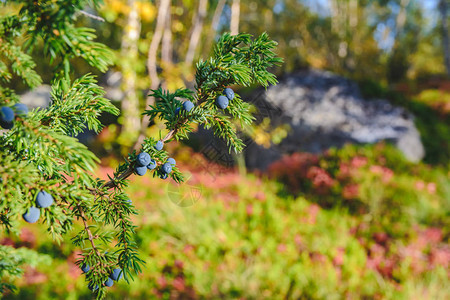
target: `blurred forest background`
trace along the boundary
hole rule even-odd
[[[224,166],[201,151],[196,142],[167,145],[189,181],[181,186],[147,177],[133,179],[129,193],[140,213],[136,218],[138,242],[146,264],[143,273],[129,285],[120,281],[111,290],[110,299],[450,299],[449,269],[450,257],[449,235],[450,181],[450,55],[449,28],[450,2],[446,0],[273,0],[251,1],[229,0],[176,0],[170,1],[106,0],[98,12],[87,7],[76,21],[97,31],[98,41],[113,49],[115,65],[102,75],[81,60],[74,60],[75,78],[89,72],[96,74],[113,103],[121,108],[121,116],[117,119],[104,115],[105,128],[98,137],[87,134],[79,137],[103,160],[98,177],[105,178],[143,134],[156,137],[163,124],[150,124],[140,116],[144,108],[155,100],[147,96],[149,90],[159,86],[171,90],[185,86],[194,88],[195,63],[200,59],[207,59],[222,32],[259,34],[266,32],[279,43],[278,54],[285,61],[281,67],[273,70],[280,79],[302,70],[326,70],[355,81],[365,99],[382,98],[412,113],[425,149],[425,156],[421,162],[411,162],[388,141],[371,144],[347,145],[318,153],[291,151],[262,171],[247,170],[243,156],[235,156],[234,166]],[[91,295],[75,262],[78,253],[69,240],[58,246],[38,226],[24,226],[19,237],[0,237],[0,244],[33,249],[40,254],[20,278],[11,278],[19,287],[18,292],[6,294],[4,299],[89,299]],[[289,133],[289,127],[271,126],[270,121],[258,123],[247,132],[258,145],[279,144]],[[30,94],[18,80],[12,84],[33,102],[48,90],[45,86]],[[38,70],[48,85],[52,68],[47,59],[34,59],[39,63]],[[19,9],[17,4],[5,4],[0,14]],[[241,95],[251,95],[256,87],[235,89]]]

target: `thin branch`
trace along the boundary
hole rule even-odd
[[[95,238],[91,231],[90,232],[89,226],[87,223],[87,218],[82,207],[78,204],[77,205],[78,211],[80,212],[80,216],[82,219],[84,226],[85,230],[88,234],[88,238],[91,244],[93,249],[97,255],[98,256],[100,256],[101,255],[98,249],[95,245],[94,240]]]
[[[105,22],[105,21],[102,17],[88,13],[88,12],[81,10],[78,11],[78,12],[90,18],[103,22]]]

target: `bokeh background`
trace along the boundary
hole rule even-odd
[[[265,90],[255,86],[247,88],[233,87],[243,98],[254,104],[255,125],[241,133],[249,145],[242,155],[228,155],[221,143],[201,128],[184,143],[171,143],[168,148],[189,181],[181,185],[146,176],[132,179],[128,192],[140,214],[135,219],[140,252],[146,263],[142,273],[132,283],[118,282],[110,290],[108,299],[450,299],[449,269],[450,257],[449,235],[450,177],[450,99],[449,0],[274,0],[252,1],[228,0],[176,0],[170,1],[107,0],[97,12],[88,6],[76,21],[96,29],[99,41],[113,48],[115,65],[104,75],[80,61],[74,61],[75,77],[90,72],[97,74],[110,99],[123,111],[120,117],[103,116],[104,130],[97,136],[87,131],[78,137],[103,160],[97,172],[100,178],[106,178],[138,139],[142,112],[148,102],[148,90],[160,86],[172,90],[184,86],[193,87],[196,60],[208,58],[218,37],[223,32],[260,34],[265,31],[280,44],[276,52],[285,60],[282,66],[272,70],[279,77],[280,85]],[[38,251],[34,265],[26,266],[23,277],[10,279],[20,288],[17,292],[4,295],[4,299],[91,299],[91,294],[75,262],[79,253],[68,238],[59,246],[38,226],[24,225],[19,236],[0,236],[0,244]],[[18,80],[12,84],[23,93],[22,100],[32,107],[49,105],[49,85],[27,92]],[[48,85],[52,75],[48,61],[41,58],[37,69]],[[163,124],[151,123],[147,135],[156,137]],[[18,7],[5,5],[3,13]]]

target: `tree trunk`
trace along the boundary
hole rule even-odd
[[[406,23],[407,12],[406,8],[408,5],[410,1],[411,0],[401,0],[400,3],[400,10],[397,16],[396,20],[395,37],[395,41],[397,41],[397,38],[400,33],[403,29]]]
[[[358,1],[356,0],[350,0],[349,7],[349,24],[353,31],[357,26],[358,24]]]
[[[217,5],[211,22],[211,26],[208,33],[207,40],[205,44],[203,53],[204,55],[208,55],[211,50],[212,44],[213,46],[213,41],[217,32],[218,28],[218,26],[226,1],[227,0],[219,0],[219,1]]]
[[[439,8],[441,15],[442,20],[441,24],[442,28],[442,39],[444,56],[444,60],[447,72],[447,74],[450,78],[450,46],[449,42],[448,25],[447,21],[448,15],[448,4],[447,0],[441,0],[439,6]]]
[[[130,146],[138,136],[139,132],[140,119],[139,104],[139,98],[136,92],[136,85],[137,75],[134,66],[138,56],[138,42],[140,34],[140,20],[134,0],[129,0],[128,5],[130,9],[122,40],[121,49],[122,63],[121,63],[123,79],[122,87],[124,92],[124,98],[121,105],[123,120],[121,135],[118,137],[122,144]]]
[[[170,6],[170,0],[161,0],[159,4],[158,14],[156,22],[156,28],[154,33],[152,39],[149,49],[147,61],[147,66],[149,74],[150,80],[150,88],[155,89],[159,87],[160,81],[157,72],[157,53],[162,37]],[[152,103],[152,99],[148,98],[146,107],[147,105]]]
[[[173,62],[172,36],[171,23],[171,14],[167,12],[166,16],[166,20],[164,28],[164,33],[162,39],[161,60],[168,64],[172,64]]]
[[[331,28],[333,32],[338,32],[339,30],[339,18],[338,20],[339,12],[339,6],[336,0],[329,0],[329,5],[331,12]]]
[[[240,0],[233,0],[231,8],[231,14],[230,31],[232,35],[236,35],[239,33],[239,29],[240,11]]]
[[[149,73],[150,83],[150,89],[156,89],[160,86],[160,81],[157,72],[157,55],[158,49],[162,39],[163,33],[167,19],[167,14],[170,13],[170,0],[161,0],[159,4],[158,15],[157,15],[155,32],[154,33],[150,45],[148,53],[147,62],[147,68]],[[141,128],[141,132],[138,139],[134,145],[134,149],[138,149],[143,141],[145,136],[145,132],[150,122],[149,117],[145,115],[142,119]],[[146,99],[146,103],[145,108],[147,108],[154,103],[154,98],[148,96]]]
[[[207,6],[208,0],[200,0],[199,2],[198,9],[193,21],[193,26],[190,41],[185,60],[186,66],[191,66],[194,59],[195,53],[198,46],[203,26],[207,11]]]

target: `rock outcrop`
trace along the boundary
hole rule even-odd
[[[358,86],[352,81],[329,72],[316,70],[308,70],[289,75],[281,79],[278,85],[257,92],[247,100],[253,102],[260,110],[260,114],[271,118],[272,124],[277,125],[284,123],[290,124],[291,132],[280,144],[267,149],[253,143],[245,150],[247,165],[251,168],[265,169],[272,162],[286,153],[291,153],[296,151],[319,152],[332,147],[339,147],[347,143],[374,143],[385,140],[393,143],[402,151],[407,159],[414,162],[420,161],[425,154],[418,130],[414,125],[413,116],[401,107],[397,107],[382,99],[375,99],[367,100],[362,98]]]

